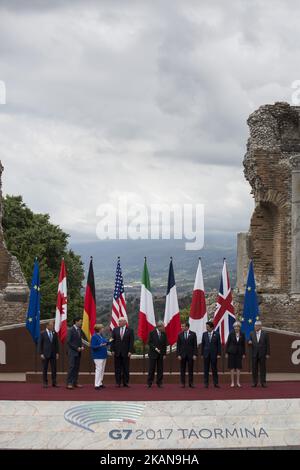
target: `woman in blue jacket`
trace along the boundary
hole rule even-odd
[[[103,383],[103,379],[106,362],[107,356],[107,349],[109,342],[103,335],[104,329],[104,325],[100,324],[96,324],[94,328],[95,333],[93,335],[91,339],[91,352],[95,365],[95,389],[98,390],[104,387]]]

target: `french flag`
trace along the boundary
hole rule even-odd
[[[181,326],[180,317],[176,287],[173,267],[172,258],[171,258],[170,262],[168,280],[168,285],[166,299],[165,312],[164,321],[167,338],[169,345],[174,345],[177,341],[178,335],[181,330]]]
[[[199,261],[195,280],[193,293],[189,320],[190,326],[190,330],[196,333],[197,337],[197,344],[201,343],[203,334],[206,330],[206,323],[208,319],[206,307],[205,295],[203,278],[201,260],[199,257]]]

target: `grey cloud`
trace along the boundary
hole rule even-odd
[[[37,210],[50,212],[54,220],[75,231],[82,226],[86,232],[94,223],[93,215],[98,204],[130,192],[148,204],[152,201],[180,201],[201,199],[207,206],[207,219],[212,229],[229,229],[233,216],[236,227],[246,228],[252,207],[250,189],[243,176],[242,161],[248,132],[245,121],[252,110],[265,102],[290,99],[290,83],[299,77],[296,56],[300,33],[297,22],[300,6],[293,0],[288,7],[281,1],[267,2],[172,0],[146,2],[119,0],[115,1],[79,0],[28,1],[0,0],[0,79],[7,83],[7,105],[0,107],[0,157],[5,164],[4,192],[23,194],[26,201]],[[225,218],[220,215],[219,207],[229,215]]]

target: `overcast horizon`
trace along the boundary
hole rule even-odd
[[[278,101],[291,101],[293,91],[290,85],[298,78],[297,54],[300,34],[297,22],[300,12],[300,5],[295,1],[286,2],[278,1],[230,2],[185,0],[143,1],[73,0],[33,1],[0,0],[0,79],[6,86],[6,104],[0,104],[0,157],[5,169],[3,176],[3,194],[21,194],[26,204],[36,212],[49,213],[53,223],[58,224],[76,240],[87,241],[96,239],[97,206],[103,203],[115,204],[120,198],[138,204],[181,204],[196,203],[205,205],[205,229],[209,232],[237,232],[247,230],[254,205],[250,187],[244,177],[242,164],[248,137],[246,121],[250,113],[261,105]]]

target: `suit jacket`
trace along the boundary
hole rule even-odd
[[[148,338],[149,350],[148,355],[150,359],[157,359],[161,356],[162,356],[166,355],[167,341],[167,337],[165,332],[161,332],[160,337],[159,337],[156,329],[155,329],[149,333],[149,340]],[[160,354],[154,349],[158,348],[161,351]]]
[[[217,358],[218,355],[221,355],[221,345],[220,336],[218,332],[213,331],[211,342],[209,340],[209,336],[207,331],[203,333],[202,339],[201,350],[201,354],[204,358],[208,358],[210,356],[213,360]]]
[[[123,339],[121,339],[120,331],[120,327],[115,327],[112,333],[111,351],[114,352],[115,356],[117,357],[121,356],[122,357],[127,357],[129,352],[132,353],[134,352],[134,333],[132,329],[127,327],[126,328],[123,337]]]
[[[270,355],[270,349],[269,336],[267,332],[262,330],[261,329],[260,340],[258,343],[257,340],[256,333],[255,331],[251,331],[249,340],[252,341],[252,357],[257,357],[262,358],[266,356],[266,355]]]
[[[189,330],[187,339],[185,339],[185,332],[183,331],[178,335],[177,344],[177,350],[176,352],[177,356],[181,356],[183,358],[191,358],[198,355],[197,341],[197,337],[196,333]]]
[[[46,330],[44,330],[41,334],[39,340],[38,347],[38,351],[40,355],[42,354],[48,359],[54,356],[59,353],[59,345],[57,333],[54,331],[51,333],[53,334],[52,343]]]
[[[228,354],[238,355],[242,356],[245,355],[245,337],[244,333],[240,332],[239,342],[238,340],[237,342],[235,331],[231,331],[228,336],[228,337],[225,348],[225,352]]]
[[[82,339],[82,334],[81,329],[77,330],[75,326],[74,325],[68,330],[67,339],[68,351],[68,355],[76,357],[81,355],[81,352],[78,351],[78,348],[83,346]]]

